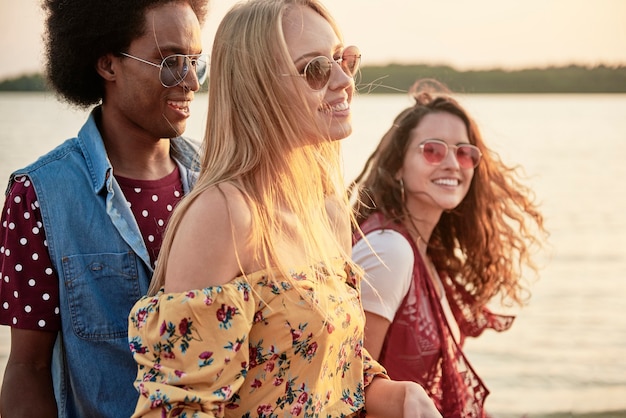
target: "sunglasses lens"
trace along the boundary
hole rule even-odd
[[[422,152],[424,157],[428,163],[434,164],[438,164],[442,162],[445,157],[447,153],[447,147],[442,143],[434,141],[428,141],[422,144]]]
[[[475,147],[471,145],[458,145],[456,152],[456,157],[460,167],[465,169],[474,168],[479,164],[481,156],[479,150]]]
[[[196,58],[191,58],[185,55],[176,54],[167,57],[163,60],[160,75],[162,84],[167,87],[172,87],[181,83],[185,78],[191,68],[195,70],[200,85],[203,84],[207,77],[207,60],[203,55]]]
[[[332,63],[325,57],[317,57],[309,62],[305,67],[304,74],[307,82],[313,90],[320,90],[327,84],[330,78]]]
[[[195,69],[199,84],[201,85],[207,80],[208,74],[208,64],[206,56],[199,56],[195,62]]]
[[[189,69],[189,63],[187,58],[183,55],[172,55],[167,57],[163,60],[160,74],[162,85],[169,87],[177,86],[185,77]]]
[[[343,55],[342,54],[341,66],[345,73],[351,77],[354,77],[359,68],[361,56],[359,49],[355,46],[350,46],[345,49]]]

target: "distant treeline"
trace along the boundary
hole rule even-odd
[[[0,82],[0,91],[45,91],[47,88],[46,83],[42,75],[38,74],[31,74],[29,75],[25,75],[18,77],[5,80]]]
[[[434,78],[446,84],[452,91],[460,93],[626,93],[626,66],[613,67],[599,66],[591,68],[581,66],[553,67],[538,69],[504,70],[500,69],[471,71],[459,71],[446,66],[410,65],[391,64],[384,66],[374,66],[364,67],[358,84],[360,92],[381,93],[406,92],[418,78]]]
[[[434,78],[446,84],[452,91],[460,93],[626,93],[626,66],[611,67],[605,66],[588,67],[573,65],[565,67],[553,67],[538,69],[505,70],[499,69],[485,70],[460,71],[448,66],[413,65],[391,64],[383,66],[364,66],[357,81],[361,93],[385,94],[406,92],[415,80],[423,78]],[[47,87],[44,78],[38,73],[0,81],[0,91],[45,91]]]

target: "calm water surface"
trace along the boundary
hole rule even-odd
[[[523,166],[540,201],[551,233],[550,246],[538,259],[543,266],[538,280],[530,284],[532,295],[529,305],[517,311],[518,317],[512,329],[502,334],[487,332],[478,339],[469,341],[467,347],[470,360],[491,391],[487,403],[488,409],[498,417],[537,416],[551,412],[570,413],[617,411],[612,416],[626,416],[626,244],[626,165],[623,161],[626,150],[626,95],[470,95],[459,98],[476,118],[487,142],[506,162]],[[9,174],[70,136],[74,136],[86,117],[86,112],[70,108],[49,95],[38,93],[5,94],[0,94],[0,187],[4,188]],[[353,102],[355,131],[344,143],[345,178],[353,179],[396,114],[411,103],[404,95],[380,96],[361,95]],[[200,138],[205,127],[206,95],[199,95],[192,109],[187,135]],[[4,368],[9,349],[8,327],[0,327],[0,373]]]

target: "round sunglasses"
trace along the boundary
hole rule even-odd
[[[344,49],[342,56],[337,60],[331,60],[325,56],[317,56],[310,60],[298,76],[304,77],[310,88],[317,91],[323,89],[329,82],[334,62],[337,63],[348,76],[353,78],[356,74],[359,68],[361,57],[358,47],[354,46],[349,46]],[[288,76],[289,74],[283,74]]]
[[[200,86],[206,81],[208,73],[208,56],[204,54],[194,55],[175,54],[165,57],[160,64],[154,63],[126,53],[122,52],[121,55],[128,57],[147,64],[151,65],[160,69],[159,76],[162,85],[167,88],[176,86],[184,80],[191,68],[195,71]]]
[[[470,144],[450,145],[443,141],[436,139],[430,139],[421,143],[419,147],[425,159],[429,164],[438,165],[445,159],[450,149],[454,151],[457,162],[462,169],[470,169],[475,168],[479,165],[482,155],[481,151],[475,146]]]

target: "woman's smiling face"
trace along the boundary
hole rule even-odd
[[[451,210],[460,204],[467,194],[474,174],[474,168],[461,168],[456,158],[453,146],[470,143],[467,132],[467,128],[460,117],[444,112],[426,114],[417,127],[410,132],[411,138],[404,159],[403,165],[395,177],[403,180],[407,206],[411,212],[422,213],[428,211],[438,216],[445,210]],[[446,156],[437,166],[426,161],[420,149],[420,144],[429,139],[436,139],[447,143],[450,147]]]
[[[310,108],[316,110],[317,125],[325,130],[324,135],[332,140],[343,139],[352,133],[352,125],[350,104],[354,93],[354,80],[343,71],[341,67],[336,61],[340,59],[343,53],[344,47],[329,22],[311,8],[302,6],[297,6],[289,9],[283,19],[283,31],[289,54],[297,70],[301,74],[309,61],[314,58],[320,56],[327,57],[332,63],[330,78],[327,84],[319,90],[313,90],[307,83],[304,77],[298,77],[297,87],[301,85],[301,89],[309,100]]]

